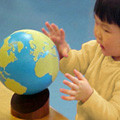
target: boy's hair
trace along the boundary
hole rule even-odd
[[[108,22],[110,24],[115,24],[119,26],[120,28],[120,0],[96,0],[95,6],[94,9],[94,13],[99,17],[101,21]]]

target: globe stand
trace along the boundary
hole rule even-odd
[[[46,89],[41,92],[36,94],[30,95],[19,95],[15,93],[12,97],[11,102],[11,114],[16,117],[23,119],[39,119],[47,115],[48,113],[49,115],[49,91],[50,90]]]

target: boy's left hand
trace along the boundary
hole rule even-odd
[[[74,69],[74,73],[76,77],[73,76],[67,73],[64,75],[72,82],[70,82],[66,80],[63,81],[64,84],[71,88],[70,90],[61,88],[60,91],[61,92],[68,95],[70,96],[62,96],[61,98],[64,100],[70,101],[71,100],[79,100],[83,103],[88,100],[88,98],[92,95],[93,91],[93,90],[88,82],[79,71],[75,70]]]

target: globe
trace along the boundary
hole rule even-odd
[[[1,42],[0,43],[0,80],[7,88],[20,95],[26,95],[35,94],[40,92],[47,88],[54,81],[57,76],[59,69],[59,58],[57,50],[55,45],[47,36],[40,32],[35,30],[27,29],[22,29],[24,30],[20,30],[16,31],[7,37]]]

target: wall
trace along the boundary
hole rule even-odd
[[[81,48],[81,44],[92,39],[94,39],[93,31],[94,25],[93,9],[95,0],[0,0],[0,41],[3,41],[2,40],[13,32],[17,30],[24,29],[33,29],[41,31],[41,27],[45,27],[45,22],[48,21],[51,23],[56,23],[59,27],[64,29],[66,33],[66,41],[70,44],[71,48],[80,50],[79,49]],[[59,73],[54,83],[50,85],[49,89],[50,91],[50,105],[56,109],[59,112],[65,116],[70,120],[74,120],[75,119],[76,109],[76,105],[77,101],[65,101],[60,98],[62,94],[59,91],[60,88],[67,88],[62,82],[65,78],[63,74],[59,72]]]

